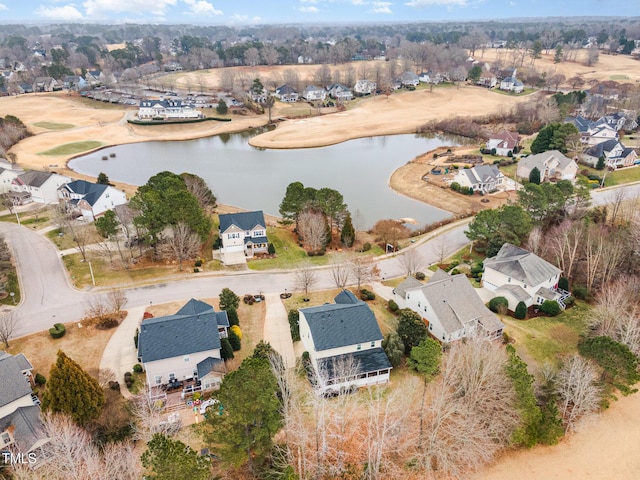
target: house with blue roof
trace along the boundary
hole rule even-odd
[[[224,369],[224,362],[221,357],[221,338],[226,338],[228,334],[229,322],[226,311],[216,312],[213,306],[199,300],[190,299],[176,314],[144,320],[140,325],[138,339],[138,359],[145,371],[147,383],[150,387],[166,385],[175,381],[200,380],[203,391],[215,388],[221,381]]]
[[[122,205],[127,203],[126,194],[122,191],[108,185],[94,183],[83,180],[76,180],[59,187],[58,192],[60,200],[65,204],[68,212],[75,213],[78,217],[82,216],[85,221],[91,222],[104,214],[107,210],[112,210],[117,206]]]
[[[301,339],[316,373],[316,390],[322,394],[347,388],[358,387],[387,383],[392,366],[382,347],[383,336],[375,316],[366,303],[356,298],[349,290],[344,290],[334,298],[334,303],[300,309],[299,323]]]
[[[243,264],[246,263],[246,257],[252,257],[256,254],[268,252],[268,241],[266,231],[266,223],[262,211],[252,211],[219,215],[220,225],[219,229],[222,245],[220,249],[220,253],[221,259],[225,265]]]

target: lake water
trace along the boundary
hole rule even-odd
[[[342,193],[351,213],[357,228],[368,228],[381,219],[414,218],[420,226],[451,216],[447,212],[395,193],[388,185],[389,177],[395,169],[423,153],[443,145],[458,145],[458,141],[437,136],[403,135],[375,137],[353,140],[326,147],[283,150],[257,149],[248,145],[248,138],[260,132],[252,131],[235,134],[227,134],[187,141],[147,142],[117,146],[74,159],[68,165],[79,173],[96,176],[103,171],[111,180],[141,186],[154,174],[167,170],[175,173],[190,172],[205,179],[216,195],[218,202],[251,210],[262,210],[266,213],[279,215],[279,205],[289,183],[296,181],[317,189],[325,187],[332,188]],[[110,157],[106,161],[101,159],[106,155]]]

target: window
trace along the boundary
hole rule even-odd
[[[508,280],[509,284],[511,281],[511,277],[509,277]]]
[[[372,341],[370,345],[371,348],[375,347],[375,341]]]
[[[184,362],[189,362],[190,360],[190,356],[188,355],[184,355],[183,358]]]
[[[361,350],[361,344],[357,344],[357,350]]]
[[[176,378],[175,377],[175,373],[169,373],[169,378],[170,382],[174,382]]]
[[[155,378],[155,382],[157,385],[161,384],[162,377],[160,375],[156,375]]]

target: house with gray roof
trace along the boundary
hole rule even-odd
[[[32,371],[33,367],[23,354],[13,355],[0,351],[0,412],[0,451],[12,446],[16,446],[24,453],[30,452],[44,445],[49,440],[41,433],[40,408],[35,402],[31,386]]]
[[[221,352],[221,339],[228,335],[229,322],[226,311],[216,312],[213,306],[199,300],[192,299],[173,315],[144,320],[140,325],[138,340],[138,359],[142,364],[146,374],[147,383],[150,387],[165,385],[173,381],[199,379],[211,373],[220,366]]]
[[[453,181],[458,183],[463,186],[473,189],[474,192],[488,193],[496,190],[504,184],[504,174],[500,171],[496,165],[478,165],[471,168],[459,169],[454,177]]]
[[[349,291],[344,290],[334,298],[334,303],[300,309],[299,325],[301,339],[316,373],[316,387],[319,394],[346,388],[366,386],[388,382],[390,371],[392,367],[382,347],[383,336],[375,316],[366,304]]]
[[[620,168],[634,165],[638,158],[636,151],[632,148],[625,147],[621,142],[616,139],[610,139],[592,146],[585,151],[583,157],[583,161],[587,164],[595,167],[601,156],[605,158],[606,165],[611,168]]]
[[[256,254],[268,252],[268,240],[266,232],[266,223],[262,211],[252,211],[219,215],[220,226],[219,229],[222,245],[220,249],[220,256],[223,263],[227,265],[242,264],[246,263],[246,257],[252,257]]]
[[[528,179],[533,168],[537,168],[540,173],[540,181],[567,180],[574,182],[579,168],[577,164],[574,160],[567,157],[558,150],[551,150],[549,151],[521,158],[518,163],[516,173],[518,178]]]
[[[94,183],[83,180],[76,180],[62,186],[58,189],[60,199],[66,206],[68,212],[74,212],[78,216],[82,216],[85,221],[90,222],[101,216],[108,210],[112,210],[117,206],[127,203],[126,194],[122,191],[115,188],[109,185]]]
[[[57,204],[59,200],[58,189],[63,185],[72,181],[70,177],[51,172],[35,171],[28,171],[15,177],[11,183],[11,192],[18,194],[27,194],[23,203],[33,202],[47,204]]]
[[[394,289],[394,299],[400,308],[408,308],[420,315],[427,325],[430,335],[442,343],[447,343],[475,336],[480,336],[491,340],[501,338],[504,326],[494,313],[487,308],[464,274],[450,275],[438,269],[426,284],[415,285],[415,279],[409,277]]]
[[[141,100],[139,106],[138,115],[138,119],[143,120],[162,120],[185,119],[197,119],[203,116],[201,111],[193,108],[190,104],[183,104],[181,99],[170,98],[172,99],[150,100]]]
[[[277,98],[282,102],[289,103],[294,103],[298,101],[299,95],[297,91],[291,86],[287,84],[276,87],[274,95]]]
[[[509,301],[509,309],[514,311],[519,302],[523,301],[527,306],[540,305],[546,300],[556,300],[564,309],[564,300],[569,296],[569,292],[559,289],[557,285],[561,274],[561,270],[533,253],[511,244],[505,243],[494,257],[488,258],[484,261],[484,272],[482,278],[483,288],[495,292],[496,296],[503,296]]]
[[[522,81],[518,80],[516,76],[517,71],[518,70],[514,69],[512,75],[505,78],[501,80],[499,87],[500,90],[507,91],[515,93],[521,93],[524,89],[524,85]]]

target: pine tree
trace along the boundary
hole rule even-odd
[[[200,455],[189,446],[178,440],[171,439],[160,433],[156,433],[147,445],[147,449],[142,455],[141,459],[143,466],[151,472],[143,478],[155,479],[160,480],[179,479],[205,480],[210,478],[210,465],[206,457]]]
[[[235,351],[239,351],[241,348],[241,340],[234,330],[230,329],[228,335],[228,340],[234,352]]]
[[[234,357],[233,349],[230,342],[228,338],[221,338],[221,355],[222,359],[227,360],[233,359]]]
[[[221,310],[228,310],[230,309],[237,310],[239,305],[240,299],[233,291],[226,287],[224,287],[219,295],[219,306]]]
[[[343,226],[341,232],[341,241],[345,246],[349,248],[353,245],[355,238],[355,230],[352,223],[351,216],[347,215]]]
[[[99,416],[105,404],[104,392],[97,381],[83,370],[80,365],[65,355],[63,351],[58,351],[56,363],[52,366],[42,404],[43,409],[56,413],[62,413],[68,415],[77,423],[82,426]]]
[[[535,167],[530,171],[529,178],[529,182],[535,184],[539,185],[541,181],[541,175],[540,170],[536,167]]]
[[[605,168],[606,163],[605,156],[603,155],[601,155],[598,160],[596,166],[596,170],[604,170]]]

